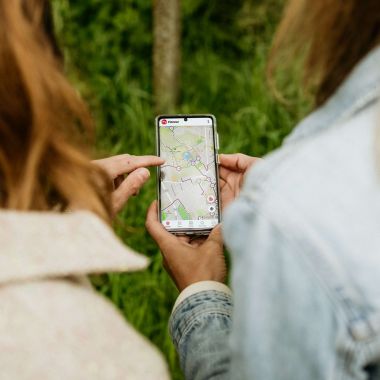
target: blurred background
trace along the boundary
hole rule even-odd
[[[127,0],[53,0],[57,32],[65,57],[67,74],[89,104],[97,124],[97,156],[125,153],[140,155],[155,153],[155,135],[154,118],[158,112],[191,113],[213,113],[217,119],[222,153],[240,152],[259,157],[278,147],[297,122],[309,109],[308,102],[302,96],[296,83],[284,75],[281,82],[289,102],[286,106],[278,102],[271,94],[266,83],[265,66],[272,38],[284,5],[284,0]],[[182,379],[176,355],[167,331],[167,323],[177,292],[162,267],[160,253],[145,231],[144,224],[146,209],[155,197],[155,175],[136,198],[129,202],[115,228],[125,243],[150,257],[153,262],[147,272],[124,275],[109,275],[93,277],[93,282],[100,292],[110,298],[132,324],[162,350],[168,361],[173,379]]]

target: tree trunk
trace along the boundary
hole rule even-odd
[[[153,80],[155,108],[156,113],[168,113],[173,112],[178,101],[180,82],[180,63],[181,59],[180,44],[181,29],[180,14],[180,0],[153,0],[153,31],[154,35],[153,58]]]

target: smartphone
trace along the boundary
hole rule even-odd
[[[217,131],[216,118],[212,115],[163,115],[156,118],[156,129],[157,155],[165,159],[165,164],[158,168],[157,177],[158,205],[159,220],[167,230],[175,234],[198,235],[207,235],[221,221],[218,164],[219,139]]]

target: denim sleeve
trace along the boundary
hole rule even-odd
[[[180,358],[180,363],[186,379],[197,380],[220,380],[229,379],[230,359],[230,355],[228,342],[231,326],[232,301],[231,296],[223,292],[211,290],[207,290],[192,295],[184,300],[175,310],[170,319],[169,326],[171,336]]]

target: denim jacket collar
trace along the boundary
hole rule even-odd
[[[333,126],[341,123],[353,116],[366,106],[376,101],[380,95],[380,47],[377,47],[368,54],[353,70],[331,98],[327,102],[304,119],[294,130],[286,140],[286,143],[295,142]]]

